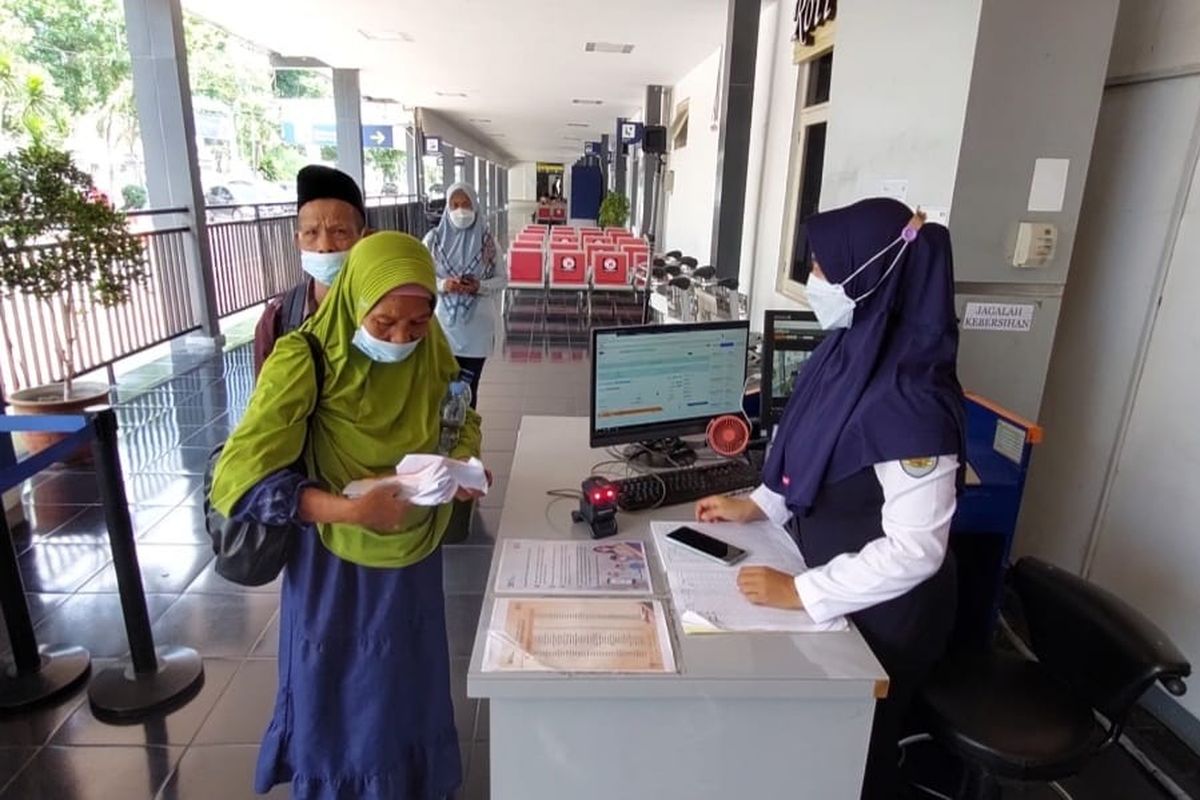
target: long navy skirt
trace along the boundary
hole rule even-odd
[[[419,563],[402,569],[380,569],[357,566],[335,556],[324,547],[315,531],[302,535],[285,571],[281,606],[278,692],[274,714],[262,742],[255,783],[256,792],[265,793],[275,784],[291,782],[293,797],[299,800],[441,800],[457,790],[463,776],[452,704],[440,550]]]

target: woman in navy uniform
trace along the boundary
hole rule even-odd
[[[705,522],[767,519],[792,527],[809,570],[795,577],[766,567],[747,567],[738,574],[739,589],[756,605],[806,610],[817,622],[849,615],[891,678],[888,697],[877,705],[862,797],[895,798],[899,790],[898,745],[904,718],[917,688],[946,648],[954,620],[957,579],[946,548],[964,461],[963,398],[955,367],[958,341],[949,232],[891,199],[873,199],[811,217],[806,225],[813,270],[806,288],[813,311],[830,334],[802,369],[766,462],[763,485],[748,498],[713,497],[699,502],[696,516]]]

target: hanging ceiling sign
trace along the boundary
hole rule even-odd
[[[441,145],[442,143],[440,137],[430,136],[426,136],[424,139],[424,146],[425,154],[430,155],[437,155],[441,153]]]
[[[797,0],[794,14],[795,28],[792,39],[806,45],[814,43],[814,33],[818,27],[836,16],[837,0]]]
[[[639,143],[642,139],[643,127],[643,123],[623,121],[621,125],[621,140],[623,144],[631,145]]]

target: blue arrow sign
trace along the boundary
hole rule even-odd
[[[389,149],[393,148],[393,127],[381,125],[362,125],[362,143],[365,148],[376,148]]]

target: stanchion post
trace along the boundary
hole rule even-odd
[[[139,566],[132,523],[129,512],[119,457],[116,416],[112,409],[104,409],[90,417],[95,435],[92,444],[100,495],[103,505],[122,609],[134,670],[139,673],[151,673],[157,669],[155,648]]]
[[[94,713],[100,718],[133,719],[186,702],[203,684],[203,665],[199,654],[190,648],[175,646],[155,646],[139,569],[133,528],[127,503],[119,457],[116,415],[110,407],[89,413],[89,421],[94,433],[93,449],[100,492],[103,502],[130,650],[131,665],[118,664],[95,676],[89,691],[89,699]]]

